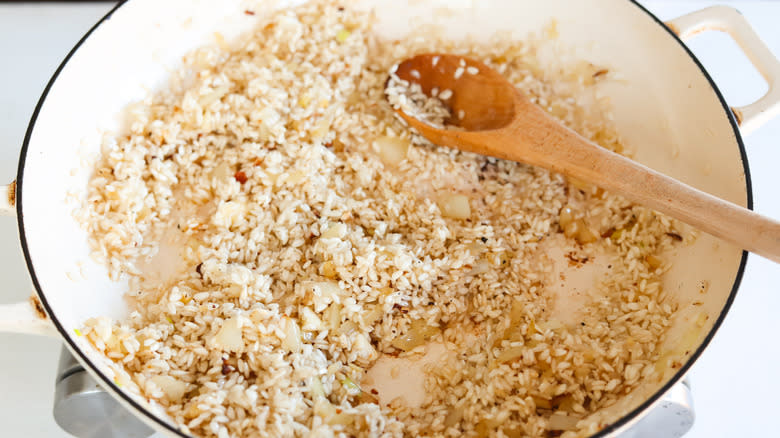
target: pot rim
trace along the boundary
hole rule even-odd
[[[38,116],[51,88],[68,62],[95,30],[110,19],[113,14],[129,1],[121,0],[81,37],[59,65],[44,89],[36,105],[27,128],[21,149],[16,180],[16,208],[19,237],[26,264],[36,293],[55,327],[68,347],[91,372],[101,380],[104,387],[110,389],[111,393],[157,426],[182,438],[190,438],[190,436],[162,419],[137,402],[122,390],[95,365],[67,334],[48,302],[37,278],[27,242],[24,224],[23,205],[23,198],[24,171],[29,144]],[[733,285],[724,306],[707,335],[687,360],[668,382],[637,407],[617,420],[596,433],[592,437],[605,437],[627,426],[641,418],[641,414],[650,408],[676,384],[681,381],[709,344],[723,322],[736,296],[746,267],[748,252],[743,251]],[[645,14],[665,31],[669,37],[673,38],[697,66],[715,93],[729,120],[738,146],[745,177],[745,186],[748,210],[753,210],[753,191],[747,155],[737,119],[715,82],[701,63],[684,42],[661,20],[636,0],[626,0]]]

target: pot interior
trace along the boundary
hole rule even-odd
[[[75,332],[88,317],[106,315],[119,318],[127,312],[122,296],[127,288],[126,282],[109,280],[106,269],[90,259],[86,235],[74,216],[101,145],[102,135],[122,132],[126,107],[165,85],[170,70],[179,66],[182,55],[199,46],[216,43],[215,32],[229,42],[251,28],[268,6],[241,0],[218,2],[178,0],[132,0],[121,5],[88,36],[63,65],[47,89],[34,116],[22,154],[20,170],[20,221],[24,249],[33,278],[48,310],[72,348],[77,349],[97,367],[105,383],[113,382],[116,371]],[[699,66],[673,36],[634,2],[624,0],[521,2],[512,0],[474,1],[403,0],[392,2],[361,0],[358,6],[375,10],[378,32],[395,39],[419,25],[436,26],[450,38],[486,38],[498,31],[520,40],[533,31],[538,33],[555,19],[558,34],[556,48],[545,55],[550,65],[563,54],[608,67],[618,79],[600,85],[600,93],[611,98],[617,128],[636,160],[703,190],[743,206],[749,203],[745,167],[738,135],[721,98]],[[731,297],[741,269],[742,250],[701,233],[696,243],[667,255],[674,265],[665,277],[664,288],[677,295],[681,307],[668,332],[662,354],[670,360],[661,380],[648,381],[604,414],[605,422],[628,414],[687,369],[701,344],[713,331]],[[299,1],[279,1],[277,6],[295,5]],[[133,397],[139,404],[149,405],[138,396]],[[256,15],[243,13],[250,8]]]

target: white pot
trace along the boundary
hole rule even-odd
[[[780,112],[780,89],[776,88],[780,66],[741,16],[733,9],[718,6],[690,14],[664,24],[631,0],[566,1],[464,0],[359,0],[359,6],[376,8],[379,32],[398,37],[413,24],[426,23],[443,25],[454,39],[468,32],[479,37],[501,29],[520,39],[556,18],[562,44],[576,48],[580,56],[618,72],[627,81],[608,84],[601,90],[612,98],[618,130],[642,163],[729,201],[751,208],[750,180],[740,133],[754,129]],[[29,303],[0,307],[0,330],[55,334],[61,336],[75,356],[117,398],[156,429],[172,436],[183,436],[145,401],[116,387],[110,363],[74,332],[89,317],[101,315],[121,317],[126,311],[122,296],[125,285],[110,281],[103,267],[90,260],[86,234],[70,215],[89,178],[88,160],[99,151],[100,130],[120,130],[122,108],[164,84],[169,70],[177,67],[184,52],[211,42],[216,31],[228,40],[253,26],[257,17],[246,16],[247,1],[167,0],[132,0],[120,4],[89,32],[63,62],[46,89],[31,120],[22,151],[16,185],[8,190],[17,197],[15,208],[25,257],[41,304],[51,319],[38,317]],[[663,286],[678,293],[682,308],[674,320],[665,349],[682,352],[680,368],[670,371],[661,382],[647,382],[610,410],[621,419],[605,426],[600,435],[615,435],[637,421],[675,383],[681,379],[712,338],[734,299],[746,260],[744,251],[703,234],[694,245],[678,250]],[[769,92],[756,103],[731,110],[713,81],[679,39],[710,28],[730,32],[769,83]],[[691,336],[689,332],[702,311],[709,317],[703,329]],[[685,306],[693,300],[705,301],[701,307]],[[698,293],[703,282],[710,286],[706,294]],[[280,6],[302,2],[290,0],[276,2]],[[5,210],[13,211],[14,203],[10,198]],[[257,15],[264,12],[253,3]],[[452,13],[440,13],[445,5]]]

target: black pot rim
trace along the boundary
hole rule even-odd
[[[23,197],[24,171],[29,144],[38,116],[51,88],[70,59],[97,28],[110,19],[117,10],[126,4],[129,0],[122,0],[96,23],[75,45],[55,71],[41,95],[29,122],[21,150],[17,173],[16,208],[20,241],[26,264],[38,297],[57,330],[69,347],[91,370],[102,382],[105,387],[111,388],[113,393],[159,427],[182,438],[191,437],[160,418],[138,403],[122,390],[95,365],[68,336],[67,332],[57,318],[48,302],[37,278],[25,234],[23,207]],[[648,409],[682,379],[709,344],[724,320],[733,302],[742,279],[746,265],[748,253],[743,251],[732,289],[724,306],[704,340],[669,381],[635,409],[596,433],[593,437],[604,437],[640,418],[640,414]],[[717,96],[723,109],[727,115],[737,142],[744,170],[748,209],[753,209],[753,197],[751,180],[746,150],[739,129],[738,121],[711,76],[683,41],[656,16],[635,0],[625,0],[630,2],[666,31],[669,37],[674,39],[698,67]]]

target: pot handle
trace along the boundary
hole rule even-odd
[[[756,101],[748,105],[731,108],[742,131],[747,134],[765,123],[780,113],[780,63],[770,50],[763,42],[745,18],[737,9],[726,6],[713,6],[684,15],[666,22],[666,26],[682,40],[686,40],[704,31],[715,30],[728,33],[736,42],[753,65],[768,83],[768,91]]]
[[[32,295],[28,301],[12,304],[6,304],[0,305],[0,332],[8,332],[34,334],[53,336],[57,336],[57,332],[47,315],[40,301],[36,295]],[[13,181],[12,183],[6,186],[0,186],[0,215],[11,216],[15,214],[16,185]]]
[[[12,183],[6,186],[0,186],[0,215],[5,216],[11,216],[15,215],[16,187],[16,183],[14,180]]]
[[[33,294],[28,301],[12,304],[6,304],[0,305],[0,332],[31,334],[57,337],[58,333],[46,314],[37,296]]]

